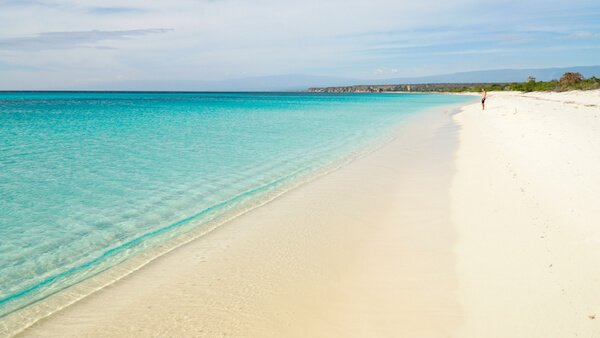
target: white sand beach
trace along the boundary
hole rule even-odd
[[[452,185],[452,223],[459,235],[456,245],[457,268],[463,322],[455,337],[600,337],[600,249],[600,91],[557,93],[492,93],[487,102],[487,109],[483,112],[476,105],[468,107],[455,117],[461,131],[456,160],[457,172]]]
[[[403,126],[392,143],[238,218],[203,237],[165,255],[114,284],[41,321],[21,333],[25,337],[467,337],[600,337],[600,117],[600,91],[561,93],[489,93],[485,112],[476,102],[456,113],[450,108],[425,113]]]

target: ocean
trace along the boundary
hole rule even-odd
[[[466,102],[469,97],[435,94],[328,94],[306,93],[155,93],[93,92],[2,92],[0,96],[0,321],[21,309],[48,300],[53,295],[143,255],[148,257],[186,239],[194,238],[223,221],[261,204],[310,178],[335,168],[390,138],[399,125],[415,114],[427,109]]]

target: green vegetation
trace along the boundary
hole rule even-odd
[[[502,84],[490,84],[479,86],[473,86],[453,88],[448,89],[449,92],[471,92],[475,91],[480,92],[483,88],[487,91],[520,91],[524,92],[541,91],[557,91],[580,90],[585,90],[600,89],[600,79],[593,77],[586,79],[579,73],[572,73],[568,72],[563,75],[560,80],[544,81],[535,81],[535,79],[531,79],[526,82]]]
[[[404,92],[480,92],[483,88],[487,91],[519,91],[523,92],[542,91],[554,91],[585,90],[600,89],[600,79],[593,77],[586,79],[579,73],[566,72],[559,80],[545,81],[537,81],[531,76],[526,82],[504,83],[444,83],[422,84],[402,84],[380,85],[359,85],[339,87],[313,88],[308,88],[308,92],[356,93]]]

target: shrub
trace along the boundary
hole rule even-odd
[[[578,72],[567,72],[560,78],[559,82],[561,89],[567,89],[572,86],[576,85],[584,80],[584,78],[582,74]]]

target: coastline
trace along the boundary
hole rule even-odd
[[[308,175],[295,175],[283,177],[283,184],[277,184],[277,188],[264,193],[263,187],[270,187],[274,184],[262,185],[253,190],[248,190],[233,199],[244,198],[248,195],[252,195],[250,199],[239,202],[237,208],[231,208],[229,212],[208,222],[204,222],[201,227],[196,227],[197,231],[190,232],[169,241],[148,241],[163,234],[170,235],[170,228],[182,228],[195,221],[196,217],[202,215],[207,211],[211,213],[211,208],[205,209],[190,217],[178,219],[176,223],[170,223],[164,233],[162,228],[157,232],[144,233],[145,243],[156,243],[160,245],[156,248],[147,249],[132,256],[128,259],[114,267],[104,270],[102,265],[98,264],[92,277],[67,288],[53,286],[42,300],[31,305],[23,307],[19,311],[10,312],[0,320],[0,336],[8,335],[8,332],[17,332],[34,322],[38,319],[52,314],[65,307],[129,274],[153,259],[192,239],[203,235],[207,232],[255,207],[263,205],[279,195],[318,176],[325,174],[329,171],[344,165],[353,158],[362,156],[380,146],[391,136],[390,131],[396,128],[397,123],[392,123],[387,126],[388,131],[384,132],[380,129],[379,133],[368,141],[363,142],[359,139],[352,142],[346,142],[349,151],[334,162],[323,162],[321,166],[314,166],[315,170],[311,171]],[[102,254],[99,258],[111,257],[121,249],[128,249],[129,241],[123,246],[119,246]],[[26,302],[30,300],[26,297],[21,297],[22,303],[14,302],[8,305],[22,306]],[[442,102],[463,101],[456,98],[446,97]],[[138,206],[127,203],[125,208],[134,209]],[[412,115],[401,114],[399,118],[406,119]],[[369,111],[371,106],[366,104],[365,109]],[[211,220],[211,214],[207,214],[206,219]],[[84,213],[91,216],[93,223],[93,213]],[[34,286],[44,285],[45,281]],[[67,274],[72,272],[76,270],[68,270]],[[134,239],[132,243],[136,243],[138,239]],[[52,275],[48,280],[53,281]],[[374,118],[365,118],[370,120]],[[98,275],[94,274],[99,271]]]
[[[600,289],[599,253],[600,233],[596,220],[600,210],[595,202],[600,188],[600,91],[556,93],[489,93],[485,112],[478,102],[463,106],[457,114],[448,107],[423,113],[400,128],[397,138],[374,152],[296,189],[161,257],[132,274],[37,323],[19,335],[24,337],[223,336],[248,337],[397,337],[484,337],[596,337],[600,331],[600,301],[596,300]]]
[[[421,115],[403,127],[395,140],[374,152],[314,181],[288,192],[266,206],[253,210],[206,235],[158,258],[134,273],[33,325],[22,336],[63,336],[184,335],[217,336],[225,333],[236,336],[304,336],[309,332],[314,336],[382,334],[387,335],[397,332],[446,332],[447,326],[428,327],[433,317],[452,324],[456,311],[438,311],[441,303],[451,309],[456,303],[449,295],[452,277],[451,250],[452,228],[440,220],[448,220],[448,190],[451,176],[453,147],[449,108],[438,109]],[[439,238],[424,238],[418,228],[427,223],[444,234]],[[434,195],[440,207],[423,219],[422,213],[409,210],[420,210],[431,203]],[[422,279],[436,284],[442,276],[449,286],[432,293]],[[407,321],[397,322],[396,307],[404,301]],[[390,297],[389,289],[397,289],[388,303],[387,316],[381,316],[381,301]],[[370,318],[359,328],[351,324],[364,313]],[[415,199],[415,192],[423,191],[426,183],[433,191]],[[399,257],[409,279],[402,278],[397,266]],[[423,259],[422,251],[430,252],[434,260]],[[402,220],[412,226],[399,228],[398,223]],[[406,204],[406,208],[395,209],[396,204]],[[333,322],[327,316],[334,313],[336,318]],[[397,240],[406,243],[406,247],[397,245]],[[408,303],[406,297],[415,298]]]

